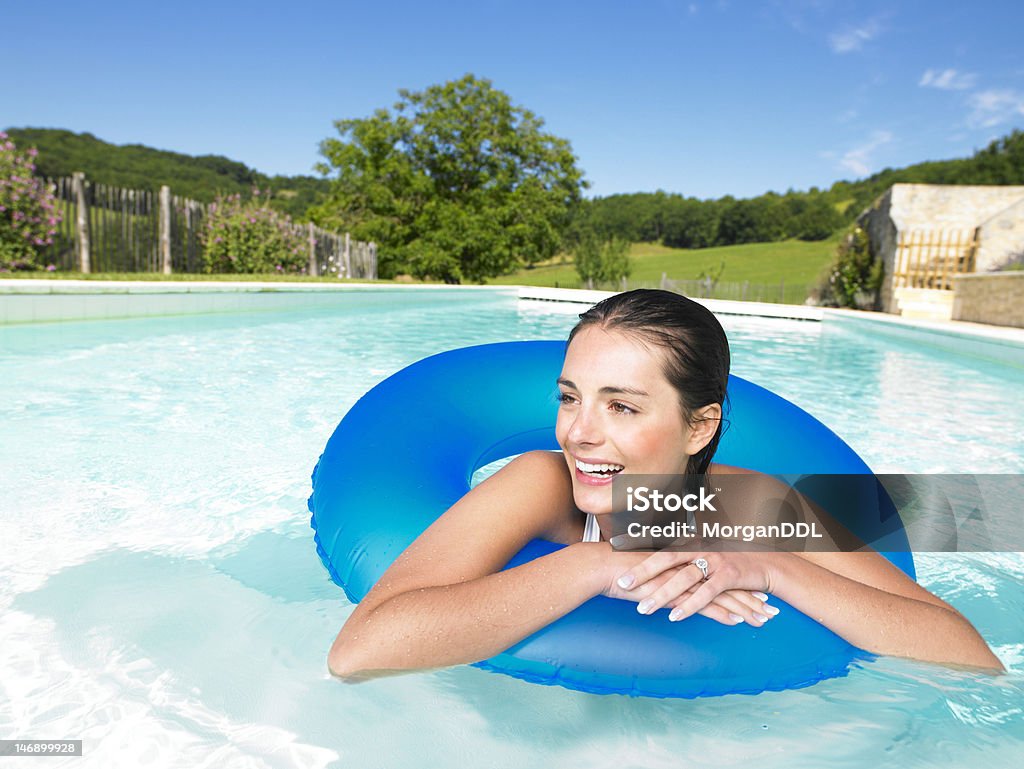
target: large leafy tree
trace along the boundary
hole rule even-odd
[[[585,183],[568,141],[543,132],[543,121],[528,110],[512,104],[508,95],[470,74],[456,81],[430,87],[421,92],[399,90],[400,100],[390,109],[378,109],[371,117],[336,121],[340,137],[322,141],[320,172],[335,175],[330,198],[311,213],[320,223],[350,230],[356,238],[378,242],[382,278],[404,271],[451,282],[484,280],[548,258],[556,253]]]

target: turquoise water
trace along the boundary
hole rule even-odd
[[[0,327],[0,717],[0,738],[83,738],[86,756],[63,762],[82,767],[536,766],[597,767],[729,766],[746,760],[757,766],[1017,766],[1024,743],[1024,558],[1019,554],[919,555],[919,579],[974,621],[1011,673],[990,677],[890,658],[866,663],[842,678],[797,691],[685,701],[600,697],[526,683],[467,667],[401,676],[354,686],[329,679],[325,651],[352,607],[327,578],[313,550],[305,505],[311,467],[343,412],[374,383],[422,356],[467,343],[564,336],[575,317],[564,308],[483,293],[427,292],[319,298],[311,308],[241,314]],[[734,370],[791,398],[842,434],[878,472],[1024,472],[1024,413],[1016,406],[1023,372],[910,344],[883,342],[861,331],[825,323],[723,318],[733,346]]]

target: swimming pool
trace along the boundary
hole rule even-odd
[[[797,691],[685,701],[603,697],[539,686],[465,667],[344,686],[326,675],[326,648],[351,609],[315,558],[305,505],[311,467],[341,415],[370,386],[413,360],[450,347],[501,340],[564,337],[575,317],[551,305],[518,301],[507,293],[436,291],[417,293],[368,292],[318,300],[310,309],[0,327],[0,532],[0,738],[83,738],[85,756],[65,761],[74,766],[314,767],[319,766],[481,766],[652,767],[685,765],[860,766],[867,762],[905,766],[1016,766],[1024,741],[1024,557],[1018,554],[920,555],[920,580],[974,621],[1011,673],[993,678],[889,658],[865,664],[846,677]],[[723,317],[733,348],[734,370],[792,399],[838,431],[880,472],[1024,472],[1024,413],[1015,406],[1023,382],[1021,370],[890,340],[839,324]]]

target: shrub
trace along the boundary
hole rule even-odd
[[[252,199],[243,202],[239,194],[218,197],[210,206],[203,233],[204,257],[204,272],[209,273],[260,273],[274,272],[303,273],[308,262],[306,242],[288,216],[269,207],[269,192],[260,197],[260,190],[255,190]]]
[[[827,279],[821,290],[822,303],[827,305],[863,309],[868,309],[874,306],[877,301],[877,293],[882,284],[883,272],[881,261],[875,260],[871,252],[870,242],[866,232],[858,226],[854,226],[842,240],[837,248],[835,260],[827,275]]]
[[[43,180],[33,175],[35,168],[34,159],[37,153],[34,147],[20,153],[6,133],[0,130],[0,271],[39,268],[38,259],[40,249],[50,246],[61,219],[52,190],[45,186]]]
[[[579,240],[573,250],[577,273],[588,288],[593,288],[595,282],[616,283],[630,274],[629,241],[615,237],[602,242],[592,233],[585,233]]]

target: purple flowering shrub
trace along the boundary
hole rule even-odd
[[[209,208],[203,231],[204,259],[204,271],[208,273],[266,273],[271,272],[302,273],[309,261],[304,238],[288,216],[269,207],[269,191],[261,199],[259,190],[254,190],[253,199],[243,202],[240,195],[219,196]]]
[[[0,271],[39,269],[38,259],[40,250],[52,244],[56,229],[61,219],[52,190],[48,189],[42,179],[34,176],[36,151],[33,147],[22,153],[18,150],[5,132],[0,131]]]

